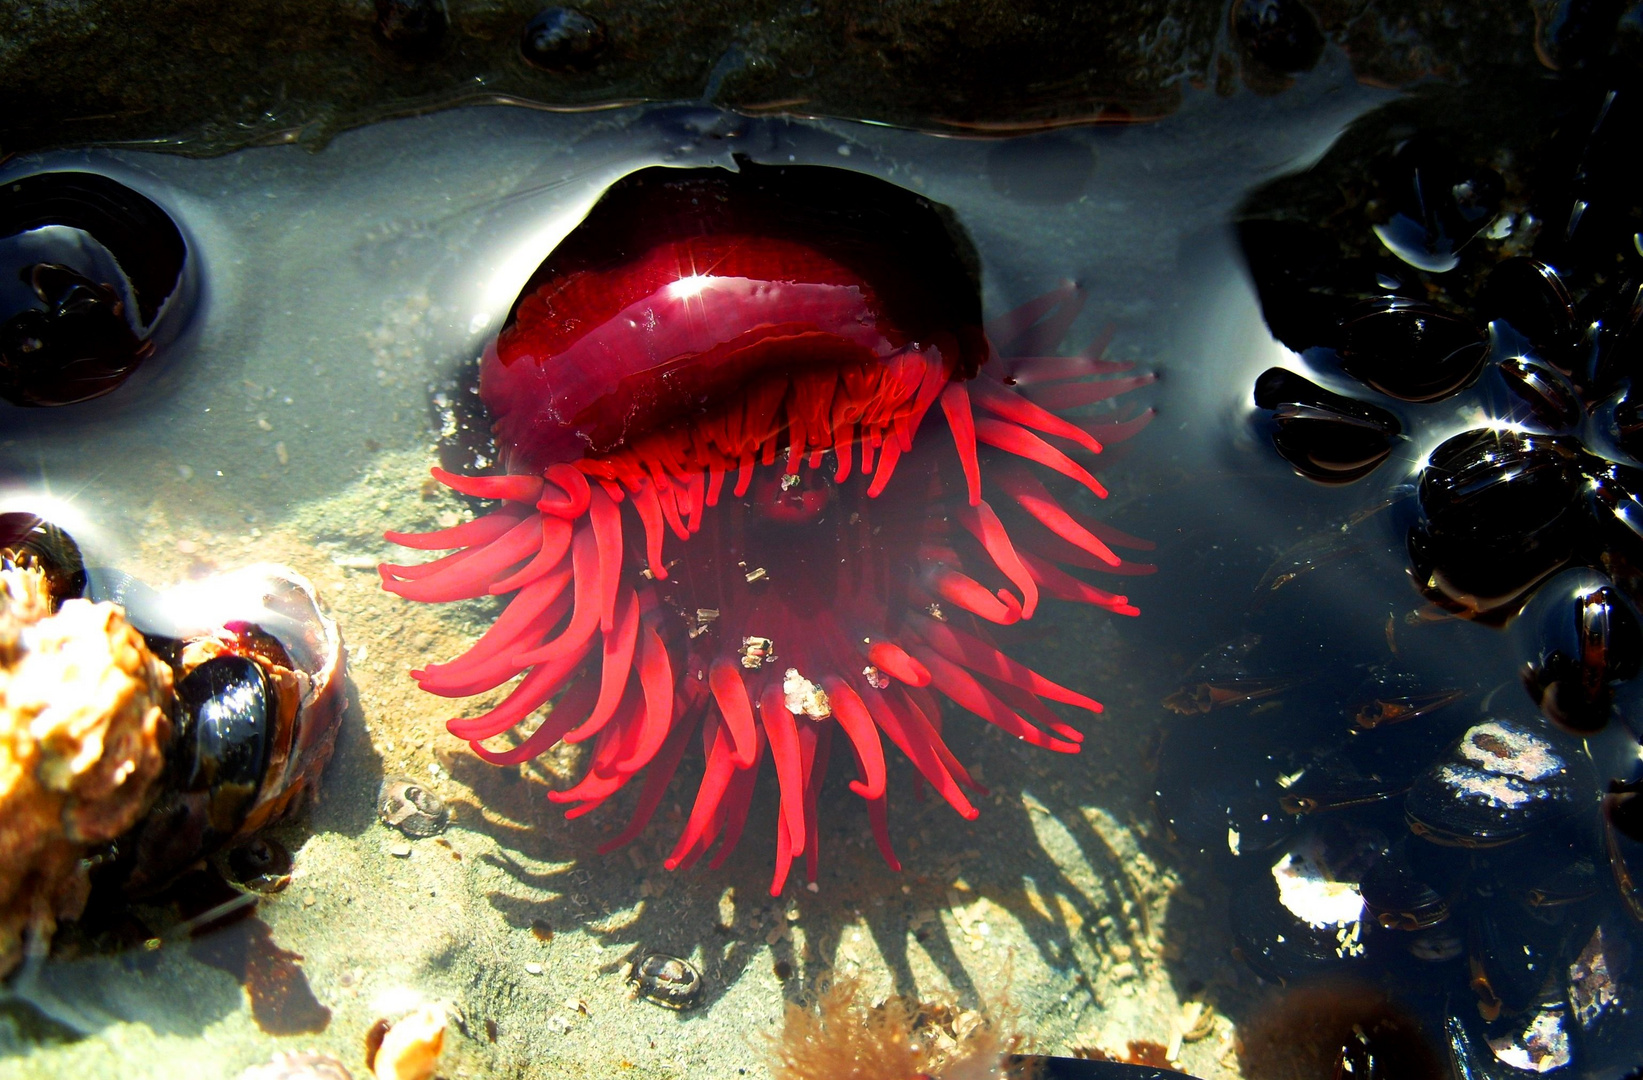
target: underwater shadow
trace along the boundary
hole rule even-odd
[[[311,796],[306,812],[296,821],[305,830],[301,841],[318,832],[332,832],[356,839],[376,823],[376,795],[386,774],[383,759],[372,743],[359,690],[351,675],[346,680],[347,706],[342,716],[333,755],[323,774],[319,790]]]
[[[799,864],[781,897],[768,895],[775,840],[765,834],[778,815],[774,782],[760,785],[742,843],[716,870],[705,863],[674,874],[662,866],[693,798],[691,767],[658,809],[654,825],[627,847],[600,856],[597,848],[623,827],[638,795],[625,790],[587,824],[562,824],[548,788],[566,786],[555,762],[496,769],[463,752],[445,756],[445,768],[479,800],[453,803],[453,823],[494,840],[499,850],[479,858],[505,874],[513,887],[490,890],[485,899],[509,926],[545,935],[580,926],[618,953],[607,974],[654,951],[684,958],[702,970],[707,1009],[746,976],[774,980],[789,1000],[799,1000],[831,973],[884,967],[892,992],[918,999],[957,998],[964,1007],[989,1010],[1004,1004],[999,989],[1018,970],[1041,965],[1090,991],[1109,985],[1113,957],[1154,958],[1166,947],[1152,915],[1169,891],[1154,841],[1138,837],[1135,807],[1145,805],[1144,776],[1129,760],[1146,739],[1138,725],[1109,753],[1120,758],[1091,783],[1092,754],[1060,755],[1023,745],[984,724],[957,722],[951,728],[955,752],[965,761],[984,761],[984,776],[995,785],[976,823],[964,822],[939,798],[913,797],[917,773],[904,761],[891,765],[891,836],[905,869],[897,874],[883,864],[862,811],[844,788],[852,765],[836,758],[822,796],[821,857],[815,893],[808,890]],[[1108,720],[1085,725],[1090,745],[1102,742]]]

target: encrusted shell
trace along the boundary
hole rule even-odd
[[[427,838],[443,832],[449,824],[449,808],[440,798],[415,781],[409,779],[391,777],[384,780],[379,790],[378,813],[380,821],[412,838]]]
[[[372,1074],[379,1080],[427,1080],[435,1074],[443,1051],[448,1020],[447,1010],[437,1005],[428,1005],[410,1013],[390,1025],[371,1061]]]
[[[699,1004],[703,989],[703,979],[699,972],[685,960],[664,954],[653,953],[644,957],[635,967],[629,981],[636,989],[638,996],[659,1005],[681,1011],[693,1008]]]
[[[272,565],[256,565],[158,592],[126,580],[111,591],[150,640],[169,640],[180,674],[179,693],[214,668],[235,678],[206,686],[183,708],[216,704],[220,687],[241,686],[248,696],[232,695],[212,721],[226,721],[229,748],[247,757],[226,773],[210,768],[198,770],[207,783],[190,785],[183,770],[173,769],[152,815],[120,844],[127,869],[122,886],[130,896],[144,896],[161,889],[196,860],[294,813],[315,790],[334,747],[345,705],[344,648],[335,624],[321,610],[313,585],[290,569]],[[257,710],[240,709],[256,697]]]
[[[57,918],[79,916],[90,888],[82,861],[88,845],[111,841],[133,825],[149,809],[165,760],[165,745],[170,736],[171,670],[148,650],[143,639],[115,605],[70,599],[53,615],[42,570],[13,568],[0,571],[0,976],[19,960],[26,931],[49,938]]]
[[[1548,732],[1514,720],[1487,720],[1468,729],[1444,759],[1418,778],[1405,799],[1405,814],[1411,831],[1436,843],[1461,847],[1484,848],[1509,843],[1548,822],[1569,814],[1577,803],[1577,793],[1590,787],[1572,773],[1573,763],[1551,739]]]

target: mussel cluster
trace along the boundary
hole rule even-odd
[[[102,818],[120,821],[118,830],[91,830],[71,825],[48,845],[31,841],[32,806],[64,785],[55,775],[30,778],[28,772],[56,768],[44,754],[18,760],[22,786],[0,793],[5,813],[0,825],[0,879],[23,882],[39,872],[37,852],[70,845],[81,885],[58,892],[57,917],[76,917],[85,904],[87,887],[128,899],[152,897],[203,860],[229,847],[230,876],[253,884],[277,880],[289,867],[255,833],[292,812],[314,790],[333,749],[345,701],[342,641],[307,580],[281,567],[253,566],[158,593],[114,571],[88,570],[74,541],[63,530],[30,513],[3,513],[0,521],[0,585],[23,581],[41,598],[32,612],[0,590],[0,620],[27,621],[0,669],[0,723],[9,734],[40,726],[37,699],[48,712],[82,715],[81,725],[103,722],[94,714],[127,705],[106,706],[110,677],[92,662],[102,654],[85,648],[73,623],[53,638],[41,631],[48,619],[95,613],[94,627],[111,626],[111,656],[131,656],[122,666],[156,673],[140,703],[162,714],[145,729],[155,737],[155,763],[140,785],[124,784],[116,811],[101,810]],[[78,661],[53,668],[81,682],[51,681],[36,700],[19,692],[26,663],[47,639]],[[0,952],[0,974],[17,963],[21,939]],[[50,936],[50,924],[29,926],[37,936]],[[136,767],[115,769],[123,778]]]
[[[1362,480],[1395,453],[1423,457],[1414,483],[1393,478],[1413,583],[1441,611],[1497,626],[1515,619],[1545,583],[1571,569],[1587,569],[1586,584],[1552,605],[1539,655],[1526,658],[1522,682],[1547,717],[1575,731],[1594,730],[1611,719],[1615,686],[1643,668],[1643,308],[1643,193],[1629,162],[1643,134],[1643,86],[1633,65],[1594,55],[1553,76],[1467,91],[1435,90],[1365,117],[1313,170],[1269,184],[1246,204],[1238,227],[1266,319],[1276,338],[1301,355],[1311,375],[1349,391],[1338,393],[1295,371],[1273,367],[1254,384],[1255,421],[1280,455],[1305,477],[1332,485]]]
[[[1417,1018],[1457,1078],[1499,1080],[1557,1070],[1564,1076],[1614,1077],[1637,1065],[1643,1041],[1643,969],[1633,957],[1643,924],[1643,820],[1636,743],[1617,725],[1585,739],[1566,732],[1526,706],[1498,712],[1455,689],[1424,687],[1406,672],[1337,666],[1303,684],[1196,712],[1168,728],[1158,794],[1174,839],[1215,854],[1232,886],[1231,918],[1238,956],[1266,980],[1303,987],[1354,985],[1385,988]],[[1172,697],[1178,712],[1203,694]]]
[[[0,398],[18,406],[64,406],[103,396],[120,387],[188,320],[196,273],[184,235],[170,216],[148,197],[105,175],[55,170],[0,182]]]

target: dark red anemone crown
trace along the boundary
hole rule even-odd
[[[1068,508],[1031,463],[1102,498],[1107,491],[1076,457],[1140,430],[1152,414],[1069,421],[1051,411],[1097,403],[1152,380],[1098,356],[1042,357],[1062,339],[1082,301],[1067,285],[981,329],[974,252],[941,207],[880,181],[840,169],[741,165],[740,171],[648,169],[619,182],[537,272],[480,364],[480,396],[492,415],[504,474],[477,478],[433,470],[443,484],[502,504],[483,518],[432,534],[387,534],[409,548],[458,550],[427,564],[381,567],[385,589],[427,603],[514,594],[492,627],[462,656],[412,673],[424,690],[447,697],[472,697],[523,676],[495,709],[447,725],[488,762],[516,765],[564,742],[594,741],[582,781],[548,796],[579,817],[645,772],[633,821],[606,849],[632,840],[649,821],[694,739],[706,759],[694,804],[666,866],[690,866],[717,841],[716,867],[739,841],[763,758],[772,758],[779,788],[774,895],[801,852],[816,879],[817,800],[836,730],[844,732],[880,851],[897,868],[887,827],[885,736],[963,817],[978,816],[965,791],[982,791],[943,741],[940,695],[1029,743],[1073,753],[1083,737],[1045,702],[1100,712],[1100,704],[1006,656],[984,628],[1032,618],[1044,595],[1134,615],[1134,606],[1071,571],[1150,573],[1113,552],[1150,546]],[[946,423],[946,440],[924,432],[932,411]],[[512,746],[491,750],[483,741],[512,733]]]

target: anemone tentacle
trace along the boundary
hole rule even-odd
[[[463,654],[412,673],[423,690],[450,698],[481,694],[519,679],[498,705],[447,725],[488,762],[516,765],[562,742],[592,744],[581,780],[548,796],[574,818],[591,811],[645,772],[633,820],[605,849],[629,842],[648,824],[692,742],[701,743],[705,767],[688,818],[664,865],[686,869],[719,845],[709,864],[721,864],[741,838],[761,762],[770,758],[780,794],[772,894],[780,893],[800,853],[814,881],[817,858],[816,798],[837,728],[857,767],[849,788],[866,802],[870,827],[887,864],[899,866],[888,838],[885,737],[962,818],[979,814],[966,792],[984,792],[946,746],[936,694],[1021,740],[1059,752],[1076,753],[1083,735],[1044,704],[1049,701],[1100,714],[1102,705],[1005,655],[982,627],[1032,619],[1047,598],[1137,615],[1127,597],[1099,588],[1075,572],[1147,573],[1114,550],[1149,551],[1153,545],[1067,508],[1037,473],[1056,473],[1101,498],[1107,490],[1077,455],[1092,455],[1144,427],[1151,411],[1118,422],[1069,419],[1051,410],[1089,404],[1151,381],[1099,356],[1003,358],[995,352],[979,373],[964,372],[939,344],[907,344],[888,356],[765,372],[715,406],[602,452],[526,474],[462,476],[435,469],[434,479],[456,491],[502,503],[477,520],[428,534],[387,533],[388,540],[418,550],[456,549],[426,564],[381,566],[383,588],[411,600],[442,602],[513,593],[496,622]],[[756,525],[744,499],[755,499],[768,520],[802,522],[844,517],[846,492],[857,512],[830,526],[839,546],[862,557],[840,559],[827,602],[793,603],[791,594],[818,587],[798,577],[761,589],[765,567],[726,564]],[[1082,295],[1068,287],[1016,310],[989,327],[995,340],[1048,353],[1077,315]],[[962,485],[951,496],[937,454],[911,455],[925,421],[946,424]],[[912,539],[888,552],[864,514],[885,503]],[[545,721],[504,749],[485,746],[552,702]],[[679,606],[684,596],[720,598],[691,612]]]

